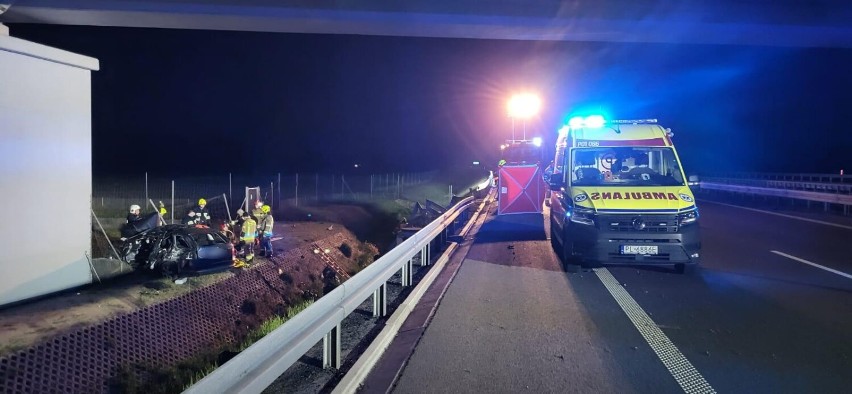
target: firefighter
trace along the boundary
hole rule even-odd
[[[135,204],[130,206],[129,210],[129,214],[127,215],[126,222],[128,224],[137,221],[141,219],[141,207]]]
[[[161,201],[159,201],[159,213],[161,217],[165,218],[167,211],[163,202]]]
[[[183,220],[182,223],[185,225],[193,226],[193,225],[197,224],[197,219],[198,221],[197,215],[194,210],[195,209],[190,209],[190,210],[187,215]]]
[[[260,251],[260,256],[273,257],[273,250],[271,240],[273,233],[274,219],[271,213],[271,207],[268,205],[263,205],[261,208],[263,214],[263,219],[258,224],[258,233],[260,237],[261,253]]]
[[[263,218],[266,214],[263,210],[262,208],[264,205],[262,201],[258,200],[255,204],[255,208],[252,211],[252,215],[256,222],[259,223],[261,222]]]
[[[236,217],[228,223],[228,225],[233,235],[231,239],[232,242],[237,243],[239,242],[239,235],[241,231],[244,221],[243,217],[245,211],[241,208],[236,211]]]
[[[206,225],[204,226],[209,226],[211,218],[209,212],[206,207],[207,203],[203,197],[198,200],[198,205],[194,209],[196,216],[195,224]]]
[[[241,238],[242,250],[245,256],[245,261],[250,262],[254,256],[254,246],[256,238],[257,228],[257,224],[252,217],[245,213],[243,213],[243,223],[241,229]]]

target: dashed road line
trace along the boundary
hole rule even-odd
[[[768,211],[736,205],[724,203],[717,202],[708,200],[700,199],[699,201],[703,203],[708,203],[731,207],[757,212],[778,216],[802,221],[831,226],[845,229],[852,230],[852,226],[812,219],[791,215]]]
[[[712,387],[679,350],[648,315],[619,283],[606,268],[593,269],[598,277],[646,341],[654,351],[667,369],[685,392],[689,394],[698,393],[717,393]]]
[[[852,275],[827,267],[821,265],[804,259],[781,252],[773,250],[769,252],[803,263],[818,268],[822,269],[847,278],[852,280]]]

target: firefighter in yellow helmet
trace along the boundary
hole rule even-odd
[[[163,202],[161,201],[159,201],[159,208],[158,210],[161,217],[165,218],[167,214],[167,211]]]
[[[257,230],[257,224],[251,216],[246,213],[243,213],[243,221],[240,238],[242,247],[242,253],[244,254],[246,262],[250,262],[254,256],[254,247]]]
[[[196,207],[191,210],[195,212],[195,219],[193,224],[209,226],[211,217],[210,218],[209,210],[206,208],[207,202],[204,198],[200,198]]]
[[[271,207],[268,205],[264,205],[260,208],[264,215],[260,222],[258,224],[258,233],[260,237],[261,252],[261,256],[272,257],[273,253],[273,247],[272,249],[271,239],[273,235],[273,231],[274,219],[271,213]]]

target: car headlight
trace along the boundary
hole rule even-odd
[[[682,226],[690,224],[695,223],[699,217],[699,212],[696,208],[689,211],[678,213],[678,225]]]
[[[594,219],[595,213],[594,209],[573,206],[566,211],[566,215],[567,215],[571,222],[587,225],[594,225]]]

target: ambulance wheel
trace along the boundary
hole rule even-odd
[[[563,267],[565,271],[571,273],[575,273],[580,272],[581,268],[581,261],[577,257],[573,256],[573,245],[571,242],[567,242],[567,238],[564,237],[562,244],[562,255]]]
[[[562,250],[561,246],[558,241],[556,235],[554,222],[552,218],[550,218],[550,228],[549,232],[550,238],[550,243],[552,248],[557,256],[561,260],[562,258]]]
[[[678,263],[680,264],[675,264],[675,270],[678,274],[689,275],[695,275],[698,269],[698,264],[690,264]]]
[[[591,268],[600,268],[603,266],[600,262],[596,261],[583,261],[581,265],[582,265],[583,268],[593,269]]]

